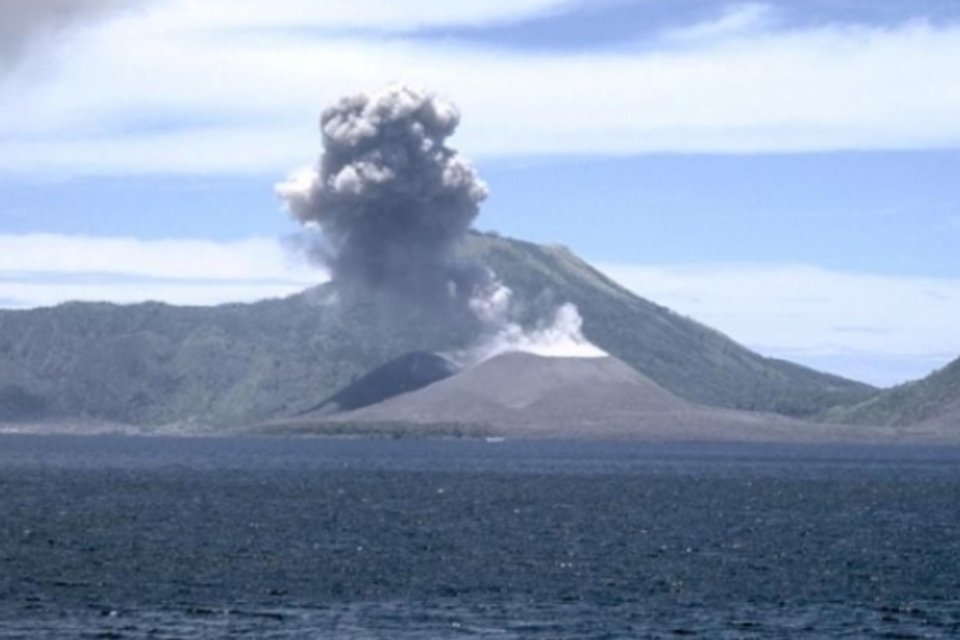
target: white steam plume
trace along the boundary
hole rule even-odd
[[[559,306],[550,322],[537,325],[532,328],[525,328],[519,323],[511,319],[511,290],[503,285],[498,283],[486,290],[485,295],[476,297],[470,304],[489,330],[467,349],[446,355],[463,367],[469,367],[507,352],[524,352],[546,357],[585,358],[607,357],[609,354],[590,342],[582,332],[583,320],[576,305],[568,302]]]

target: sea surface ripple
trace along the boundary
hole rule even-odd
[[[2,435],[0,439],[0,638],[635,638],[819,638],[824,637],[955,638],[960,631],[960,448],[607,443],[291,438],[177,438]]]

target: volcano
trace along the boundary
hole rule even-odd
[[[365,407],[332,413],[322,408],[285,420],[275,421],[266,428],[270,431],[309,433],[371,432],[434,435],[474,435],[531,438],[546,437],[705,441],[790,441],[843,439],[852,433],[835,425],[814,425],[777,415],[707,407],[676,396],[615,357],[545,357],[522,352],[503,354],[410,392],[396,394]]]
[[[306,413],[384,363],[411,352],[456,352],[476,340],[477,329],[466,316],[441,317],[391,305],[385,321],[380,299],[353,297],[337,282],[329,282],[286,298],[211,307],[184,307],[154,303],[127,305],[76,303],[29,310],[0,310],[0,422],[28,429],[34,424],[93,419],[148,429],[169,425],[204,425],[215,430],[257,425],[280,417]],[[579,307],[586,339],[676,395],[700,405],[778,413],[798,417],[819,416],[830,406],[848,406],[873,396],[878,390],[868,386],[753,353],[722,334],[627,291],[565,249],[472,232],[463,248],[465,258],[494,271],[520,300],[530,301],[523,326],[532,326],[561,299]]]

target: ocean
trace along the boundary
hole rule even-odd
[[[763,638],[960,638],[960,447],[665,444],[553,441],[413,440],[316,438],[69,436],[1,435],[0,440],[0,638]]]

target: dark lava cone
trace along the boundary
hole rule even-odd
[[[459,369],[452,361],[434,353],[421,351],[408,353],[394,359],[367,373],[349,385],[341,389],[318,405],[304,412],[325,415],[343,411],[350,411],[373,405],[398,395],[421,389],[433,383],[454,375]]]

